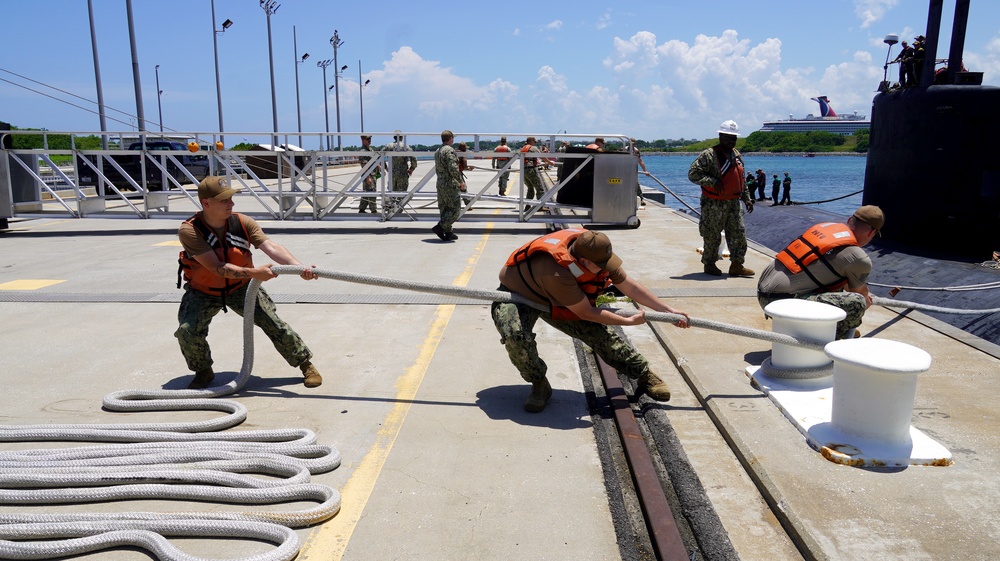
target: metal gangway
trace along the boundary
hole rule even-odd
[[[68,218],[105,217],[184,219],[200,209],[196,186],[205,175],[221,175],[241,190],[235,197],[237,211],[258,219],[283,220],[438,221],[434,150],[441,144],[440,133],[409,132],[342,133],[336,143],[337,133],[176,132],[167,137],[151,132],[106,133],[0,130],[0,223],[15,218],[60,217]],[[459,221],[577,223],[637,226],[638,155],[626,134],[456,133],[454,146],[465,141],[469,151],[462,153],[471,167],[464,173],[468,187]],[[528,199],[524,177],[525,159],[540,156],[543,194]],[[405,164],[401,156],[414,156],[418,162],[405,190],[393,191],[393,168]],[[243,150],[224,149],[222,138],[265,138],[272,142]],[[13,149],[13,138],[20,135],[40,135],[42,149]],[[418,147],[410,153],[383,150],[398,133],[407,145]],[[187,149],[150,149],[163,138],[186,140]],[[82,149],[76,140],[88,136],[102,137],[104,149]],[[527,154],[518,150],[530,135],[548,152]],[[361,198],[376,197],[378,214],[359,213]],[[359,152],[361,134],[372,134],[374,152]],[[488,151],[502,135],[508,138],[511,152]],[[69,148],[53,149],[50,142],[56,135],[69,136]],[[507,195],[498,196],[498,182],[502,173],[509,173]],[[585,148],[598,136],[606,139],[605,152]],[[363,191],[368,176],[375,176],[376,192]],[[296,139],[317,149],[306,149],[289,142]],[[493,158],[507,159],[493,168]],[[199,161],[197,167],[190,164],[194,153]]]

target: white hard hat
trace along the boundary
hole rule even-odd
[[[718,132],[720,134],[727,134],[737,136],[739,136],[739,126],[735,121],[731,120],[725,120],[720,126]]]

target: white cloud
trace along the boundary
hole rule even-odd
[[[899,3],[899,0],[855,0],[855,13],[861,20],[861,28],[867,28],[879,21],[888,11]]]
[[[446,127],[455,130],[511,130],[534,133],[567,129],[572,133],[622,133],[645,139],[710,137],[721,121],[734,118],[748,133],[758,128],[763,120],[817,113],[817,106],[810,98],[826,94],[839,113],[870,113],[871,97],[882,77],[879,53],[866,50],[853,53],[849,60],[820,69],[782,67],[782,42],[774,37],[757,42],[742,38],[735,30],[727,30],[717,36],[698,35],[691,43],[674,39],[659,43],[654,33],[642,30],[627,38],[616,38],[604,63],[607,74],[569,78],[551,65],[539,66],[533,83],[517,86],[499,76],[482,85],[437,61],[425,60],[410,47],[400,48],[383,67],[365,76],[373,79],[365,94],[366,120],[383,119],[376,128],[433,131]],[[1000,70],[1000,36],[992,44],[986,62]]]
[[[383,130],[403,129],[408,130],[435,130],[445,126],[458,130],[471,127],[480,112],[491,112],[498,107],[515,106],[519,88],[509,82],[497,79],[486,85],[478,85],[469,78],[456,74],[452,68],[444,67],[437,61],[425,60],[408,45],[395,52],[382,68],[366,74],[371,80],[366,95],[366,116],[382,121],[377,126]],[[342,89],[347,90],[351,81],[343,81]],[[346,101],[341,98],[342,109]]]
[[[596,27],[598,29],[604,29],[608,27],[612,24],[612,18],[610,10],[602,15],[598,20]]]
[[[986,43],[985,52],[981,53],[976,53],[965,50],[964,57],[964,64],[970,72],[984,72],[983,83],[988,84],[996,81],[996,77],[1000,75],[1000,36],[995,36]]]
[[[562,20],[555,20],[543,26],[543,29],[548,30],[558,30],[562,28],[563,24]]]
[[[641,70],[655,67],[658,63],[656,37],[652,32],[640,31],[626,41],[616,37],[613,41],[615,54],[603,61],[604,66],[613,70],[618,74],[634,70]]]

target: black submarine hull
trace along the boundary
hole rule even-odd
[[[937,54],[944,0],[929,0],[926,37],[916,37],[924,42],[922,59],[914,58],[917,81],[892,90],[884,81],[873,101],[870,143],[867,159],[863,203],[881,206],[887,217],[883,234],[896,242],[911,246],[915,251],[932,250],[982,260],[988,259],[1000,246],[1000,160],[995,153],[994,136],[1000,126],[1000,88],[981,85],[983,73],[966,71],[962,62],[971,0],[956,0],[952,32],[946,67],[938,68]],[[887,36],[886,43],[892,46],[896,36]]]
[[[866,169],[863,203],[877,205],[886,213],[884,236],[906,245],[985,259],[1000,246],[1000,160],[991,141],[1000,127],[1000,88],[987,86],[933,85],[926,88],[909,88],[881,93],[873,99],[872,124]]]

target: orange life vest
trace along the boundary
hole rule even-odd
[[[716,148],[716,154],[720,163],[720,167],[722,187],[721,193],[717,193],[712,189],[702,186],[702,194],[710,199],[729,200],[740,199],[745,185],[744,168],[742,158],[738,156],[734,158],[734,165],[728,167],[728,169],[724,169],[724,163],[728,163],[727,159],[723,157]]]
[[[535,167],[537,163],[537,157],[530,158],[526,157],[524,159],[524,167]],[[529,152],[532,145],[525,144],[520,150],[521,153],[525,153]]]
[[[493,150],[496,152],[510,152],[510,147],[506,145],[500,145]],[[498,163],[506,163],[510,158],[497,157],[495,158]]]
[[[829,292],[841,290],[847,283],[847,279],[838,273],[830,264],[825,257],[829,252],[839,247],[852,246],[857,246],[858,242],[848,226],[842,223],[820,223],[811,227],[776,255],[776,259],[782,263],[793,275],[803,271],[821,290]],[[839,279],[832,284],[823,284],[808,270],[807,266],[818,260]]]
[[[504,265],[508,267],[516,267],[524,285],[539,298],[549,302],[551,318],[562,320],[579,320],[580,318],[566,307],[555,306],[543,295],[533,289],[529,279],[533,277],[529,258],[539,253],[548,254],[561,266],[569,270],[592,305],[596,302],[597,297],[612,284],[607,272],[602,270],[599,274],[592,273],[575,259],[570,250],[570,245],[586,230],[569,228],[540,237],[524,245],[512,253]],[[523,272],[527,268],[527,275]]]
[[[224,238],[219,238],[205,222],[200,212],[187,220],[204,239],[223,263],[230,263],[242,267],[253,267],[250,241],[248,232],[239,214],[232,214],[227,222]],[[224,310],[226,296],[248,284],[251,279],[231,279],[222,277],[206,268],[185,250],[179,253],[178,289],[181,285],[181,276],[189,284],[191,288],[210,295],[218,295],[223,298]]]

